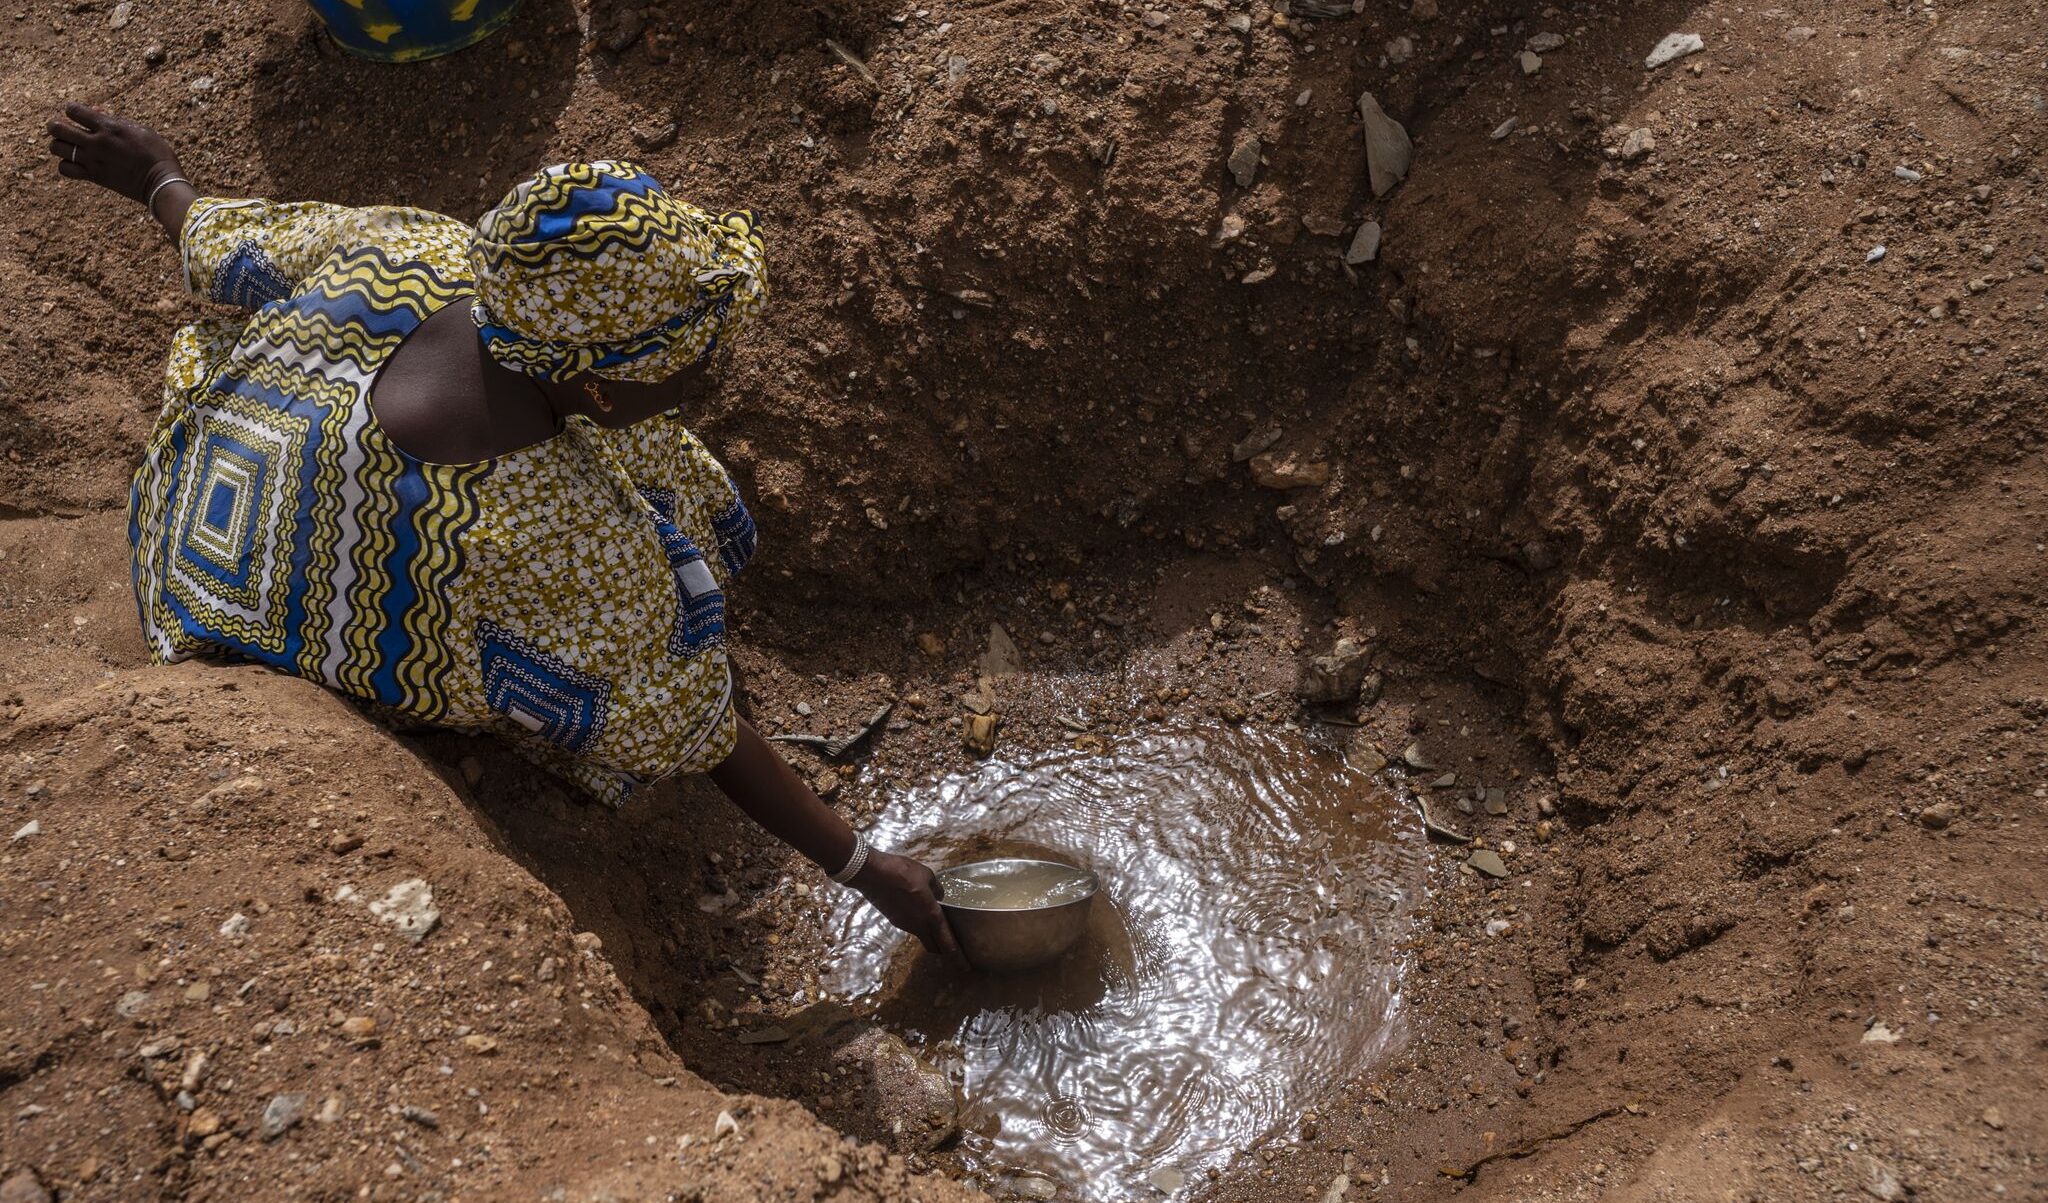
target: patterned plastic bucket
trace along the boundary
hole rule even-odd
[[[478,42],[505,24],[517,9],[520,0],[306,0],[338,44],[360,57],[383,62],[413,62],[448,54]]]

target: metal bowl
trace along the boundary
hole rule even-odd
[[[945,893],[940,905],[967,959],[975,968],[994,973],[1015,973],[1049,964],[1064,955],[1082,936],[1099,881],[1094,872],[1057,862],[1027,858],[998,858],[945,869],[938,874]],[[1049,902],[1021,907],[1004,903],[1005,887],[1021,886],[1024,892],[1053,897]]]

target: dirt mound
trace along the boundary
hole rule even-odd
[[[523,779],[466,740],[426,740],[427,762],[317,694],[243,672],[137,670],[118,507],[175,321],[175,261],[129,206],[59,186],[38,162],[39,124],[59,100],[84,94],[165,128],[204,187],[480,211],[539,162],[624,154],[695,197],[764,211],[777,315],[725,364],[722,398],[693,421],[759,503],[765,555],[742,596],[745,669],[764,726],[845,729],[895,698],[895,723],[840,799],[856,810],[958,756],[958,703],[991,620],[1015,632],[1034,666],[1077,680],[1098,739],[1176,718],[1291,722],[1296,666],[1346,632],[1372,644],[1385,695],[1359,710],[1358,757],[1380,757],[1503,861],[1499,880],[1445,852],[1434,912],[1408,945],[1416,1035],[1399,1060],[1243,1158],[1218,1197],[1410,1197],[1469,1187],[1489,1197],[2024,1197],[2040,1193],[2042,965],[2042,628],[2044,214],[2039,16],[2010,7],[1410,4],[828,6],[532,3],[502,38],[399,76],[324,50],[301,12],[74,2],[0,28],[8,75],[0,276],[21,300],[0,339],[0,683],[9,694],[4,832],[45,828],[6,847],[8,1034],[1,1166],[104,1198],[277,1189],[468,1193],[547,1181],[584,1194],[818,1188],[822,1156],[877,1195],[906,1188],[902,1168],[838,1147],[790,1105],[722,1100],[675,1065],[833,1110],[837,1089],[767,1066],[728,1039],[735,1009],[774,1014],[806,987],[814,917],[768,898],[786,867],[695,792],[668,793],[615,820]],[[1408,180],[1374,197],[1355,105],[1365,90],[1415,137]],[[414,876],[431,885],[443,925],[415,948],[360,906]],[[1051,698],[1000,685],[1004,740],[1069,741]],[[194,1095],[235,1136],[211,1154],[174,1097],[195,1048],[226,1095]],[[259,1135],[270,1098],[302,1092],[310,1114],[275,1142]],[[1643,57],[1672,31],[1699,33],[1705,49],[1649,71]],[[1363,222],[1382,227],[1376,259],[1343,262]],[[250,772],[268,791],[193,807]],[[746,1140],[715,1139],[718,1109],[736,1108]],[[374,1050],[341,1034],[354,1017],[376,1020]],[[109,1008],[137,992],[146,1030]]]

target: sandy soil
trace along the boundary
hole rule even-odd
[[[1290,692],[1299,663],[1345,631],[1371,639],[1387,685],[1358,713],[1357,755],[1428,761],[1405,779],[1506,862],[1495,882],[1446,845],[1410,967],[1415,1032],[1401,1056],[1242,1160],[1215,1198],[2046,1198],[2043,1020],[2044,566],[2044,33],[2040,3],[1378,4],[1331,18],[1251,3],[657,4],[641,10],[532,0],[507,34],[468,54],[396,72],[337,57],[296,7],[26,5],[0,24],[1,276],[13,299],[0,338],[0,836],[0,908],[0,1178],[16,1198],[377,1198],[952,1197],[944,1159],[847,1144],[803,1107],[858,1129],[837,1094],[731,1040],[734,1013],[778,1012],[816,955],[805,907],[772,901],[789,866],[692,785],[609,816],[520,775],[486,744],[386,734],[311,688],[244,670],[141,665],[119,511],[171,329],[189,314],[171,254],[132,207],[58,184],[41,160],[41,121],[77,96],[161,125],[205,188],[479,211],[539,162],[632,155],[686,194],[764,211],[778,290],[773,317],[725,366],[722,398],[694,422],[758,503],[765,551],[739,599],[755,713],[772,726],[844,728],[894,699],[902,722],[834,795],[858,814],[898,781],[962,764],[956,722],[991,620],[1015,632],[1031,663],[1096,696],[1101,734],[1166,720],[1308,722]],[[1416,138],[1407,182],[1375,199],[1354,102],[1368,89]],[[1005,741],[1069,741],[1029,676],[998,683]],[[417,946],[367,909],[410,878],[430,884],[440,922]],[[1273,491],[1236,455],[1268,440],[1327,482]],[[1643,56],[1671,31],[1698,32],[1705,50],[1651,71]],[[1375,262],[1341,261],[1365,219],[1385,229]],[[304,1117],[265,1140],[272,1099],[303,1094]],[[1457,805],[1472,781],[1504,789],[1506,814]],[[1225,162],[1253,134],[1264,158],[1245,187]],[[1564,38],[1529,72],[1517,56],[1540,33]]]

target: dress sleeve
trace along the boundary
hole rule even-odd
[[[191,205],[181,232],[181,253],[187,288],[213,300],[251,310],[291,296],[300,282],[312,275],[355,226],[353,208],[316,202],[276,203],[258,199],[200,198]]]

